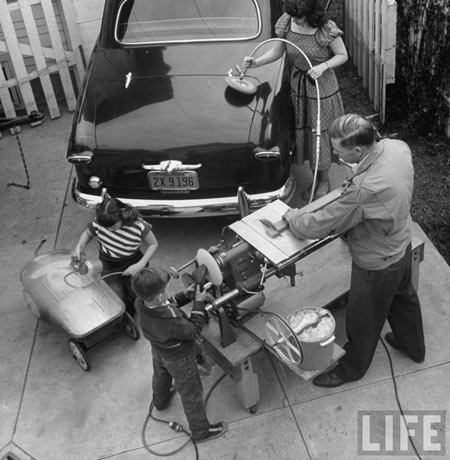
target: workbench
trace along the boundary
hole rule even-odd
[[[274,277],[267,280],[264,286],[265,303],[260,310],[273,311],[286,318],[290,313],[303,307],[328,307],[348,293],[350,287],[351,259],[346,242],[341,238],[337,238],[296,263],[296,287],[290,287],[287,280]],[[257,313],[235,330],[237,341],[224,349],[221,345],[220,326],[213,316],[203,331],[202,347],[210,356],[236,383],[240,400],[244,407],[252,413],[256,412],[258,402],[260,398],[258,378],[252,363],[252,356],[264,348],[276,357],[279,357],[275,350],[266,343],[265,323],[270,316]],[[419,265],[423,259],[424,242],[413,236],[412,241],[412,266],[414,287],[418,288]],[[333,358],[325,369],[314,371],[307,371],[293,365],[287,365],[290,369],[302,378],[308,380],[332,366],[344,354],[344,350],[334,343]]]

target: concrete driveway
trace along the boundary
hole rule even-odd
[[[23,300],[19,272],[40,245],[40,252],[72,247],[92,216],[92,212],[80,210],[72,201],[69,192],[73,172],[64,155],[71,122],[71,114],[64,114],[60,119],[46,121],[37,128],[24,127],[20,136],[30,177],[31,189],[7,185],[11,182],[26,184],[26,178],[16,139],[5,132],[1,141],[0,201],[2,216],[1,240],[0,289],[0,459],[75,460],[107,459],[123,460],[155,458],[142,447],[141,433],[151,396],[151,359],[149,343],[144,339],[133,341],[119,333],[89,352],[93,370],[87,373],[78,366],[69,353],[66,332],[34,317]],[[255,358],[255,370],[259,376],[261,398],[256,415],[251,415],[239,403],[234,382],[227,377],[220,382],[208,402],[207,412],[211,421],[226,420],[230,428],[222,438],[198,446],[201,459],[288,459],[347,460],[364,458],[383,449],[386,453],[376,458],[417,458],[398,446],[399,427],[394,428],[396,442],[376,444],[373,439],[389,439],[382,432],[381,414],[374,411],[398,411],[388,356],[380,344],[371,367],[362,380],[333,389],[318,388],[303,380],[274,358],[261,351]],[[425,259],[421,265],[419,293],[423,308],[427,356],[424,364],[416,364],[398,352],[390,350],[399,398],[405,411],[414,411],[420,420],[425,410],[434,415],[450,410],[450,348],[448,344],[449,318],[450,268],[417,226],[415,232],[425,240]],[[220,231],[226,222],[220,219],[170,221],[154,220],[154,231],[161,245],[153,261],[157,265],[177,267],[191,259],[200,247],[207,248],[220,240]],[[152,420],[146,429],[146,438],[152,449],[160,451],[174,450],[187,438]],[[363,438],[360,411],[368,411],[378,430],[371,442]],[[188,427],[177,395],[170,408],[159,416],[178,421]],[[449,430],[435,420],[436,434],[431,432],[433,446],[449,445]],[[202,378],[205,394],[223,373],[214,365],[211,374]],[[170,458],[179,459],[196,458],[191,444]],[[337,338],[339,344],[345,341],[342,324],[345,311],[337,311],[336,318],[341,332]],[[335,186],[346,173],[338,167],[332,175]],[[423,439],[424,424],[416,423],[416,439]],[[96,244],[91,244],[87,256],[94,257],[97,251]],[[421,458],[449,458],[445,453],[437,456],[425,455]],[[172,288],[182,287],[174,280]]]

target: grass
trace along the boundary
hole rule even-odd
[[[449,265],[450,263],[450,139],[446,138],[443,132],[436,132],[424,135],[417,134],[414,128],[398,108],[404,103],[400,100],[395,100],[395,96],[388,97],[386,114],[387,122],[378,128],[383,135],[392,135],[407,142],[412,151],[415,174],[415,180],[411,212],[413,218],[422,228]],[[349,62],[336,71],[338,79],[346,113],[358,113],[364,115],[369,115],[375,112],[353,64]]]

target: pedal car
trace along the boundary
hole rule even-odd
[[[114,292],[95,270],[93,264],[87,261],[75,266],[71,260],[71,250],[61,249],[39,255],[25,265],[20,274],[20,279],[24,289],[23,293],[25,301],[33,314],[38,318],[56,324],[69,334],[68,345],[73,357],[85,371],[90,371],[90,363],[87,357],[87,351],[111,334],[118,326],[133,340],[139,340],[140,333],[132,318],[125,310],[125,304]]]

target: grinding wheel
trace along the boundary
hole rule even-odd
[[[225,80],[228,86],[242,93],[251,95],[256,93],[258,87],[247,78],[241,78],[237,76],[229,76],[225,78]]]
[[[197,252],[196,258],[198,265],[205,265],[207,269],[206,277],[210,282],[216,286],[220,286],[223,281],[223,276],[219,266],[214,258],[206,249],[200,248]]]

